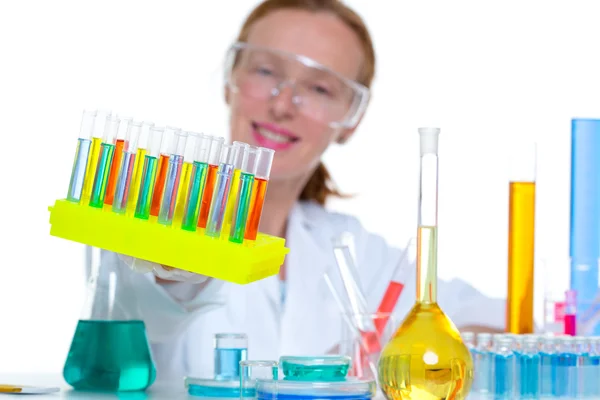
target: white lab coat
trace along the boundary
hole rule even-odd
[[[341,314],[323,278],[324,272],[335,264],[330,240],[346,231],[353,235],[360,279],[371,310],[376,309],[401,254],[400,250],[391,247],[379,236],[367,232],[354,217],[331,212],[314,203],[300,202],[293,209],[288,222],[287,245],[292,251],[286,256],[287,280],[285,288],[285,302],[282,302],[282,284],[276,275],[248,285],[240,285],[214,280],[199,284],[180,282],[163,285],[156,284],[153,274],[139,274],[130,271],[120,258],[112,253],[103,253],[103,262],[119,262],[131,277],[142,311],[157,367],[159,379],[180,379],[184,376],[210,376],[213,372],[213,334],[220,332],[245,332],[249,337],[249,359],[276,360],[282,355],[323,355],[339,343],[342,326]],[[450,282],[438,281],[438,303],[458,327],[469,324],[480,324],[502,329],[504,324],[505,300],[488,298],[464,282],[456,279]],[[400,298],[395,312],[399,324],[415,301],[415,273]]]

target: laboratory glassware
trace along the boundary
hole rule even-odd
[[[224,217],[231,186],[231,181],[233,176],[235,156],[238,148],[231,145],[223,145],[218,169],[214,187],[213,194],[205,231],[206,235],[212,237],[220,237],[222,229]]]
[[[219,137],[214,139],[209,149],[208,158],[208,167],[207,174],[201,198],[201,204],[197,226],[200,228],[206,228],[209,213],[212,202],[212,198],[214,191],[222,148],[224,145],[224,138]]]
[[[252,195],[249,210],[245,235],[245,239],[250,240],[256,240],[263,207],[273,160],[275,152],[271,149],[260,147],[259,150],[258,162],[252,191]]]
[[[75,154],[67,196],[67,200],[72,202],[79,203],[82,197],[86,175],[86,171],[88,168],[90,150],[92,143],[92,134],[94,125],[94,121],[96,117],[96,110],[84,110],[82,117],[79,136]]]
[[[143,173],[143,170],[145,162],[145,156],[147,155],[151,129],[156,126],[153,122],[144,121],[142,123],[137,146],[137,150],[135,158],[134,171],[131,183],[130,195],[127,204],[127,216],[134,216],[140,190],[139,190]]]
[[[569,289],[570,271],[570,259],[567,257],[545,257],[540,260],[540,267],[543,274],[544,306],[543,332],[546,334],[562,335],[564,331],[565,301],[565,292]]]
[[[177,195],[179,189],[183,165],[184,156],[188,134],[183,131],[179,130],[174,133],[172,144],[172,151],[169,155],[164,182],[164,184],[158,217],[158,223],[169,226],[172,224],[176,205]]]
[[[96,171],[100,155],[100,150],[104,135],[106,125],[112,114],[111,110],[98,110],[97,109],[92,128],[91,143],[86,171],[82,199],[87,202],[91,198],[93,189],[94,181],[96,175]]]
[[[181,225],[182,229],[190,231],[196,231],[198,223],[202,202],[202,198],[206,181],[208,168],[208,160],[210,149],[213,144],[217,143],[214,137],[207,135],[202,135],[196,144],[194,152],[194,160],[184,208],[184,212]]]
[[[240,375],[240,362],[248,359],[248,339],[246,334],[240,333],[217,333],[214,337],[214,371],[215,379],[223,380],[238,379]]]
[[[231,183],[230,195],[228,199],[223,222],[225,230],[229,230],[232,223],[233,215],[237,200],[241,174],[243,168],[244,158],[247,157],[247,152],[249,148],[249,144],[238,141],[233,141],[234,151],[234,161],[233,159],[234,171]]]
[[[118,175],[115,187],[114,194],[112,201],[112,210],[116,213],[121,214],[125,214],[127,210],[127,206],[132,187],[133,176],[135,172],[135,168],[142,127],[141,123],[132,121],[130,125],[130,139],[126,148],[123,149],[120,165],[118,169]]]
[[[127,268],[121,268],[115,254],[87,246],[86,251],[86,263],[89,276],[85,301],[82,316],[77,325],[63,370],[63,376],[66,382],[76,389],[90,391],[106,391],[113,392],[146,390],[156,379],[156,370],[146,332],[145,324],[141,317],[135,292],[131,280],[132,271]]]
[[[105,127],[103,139],[100,148],[100,152],[96,168],[96,172],[92,189],[91,199],[90,197],[89,205],[96,208],[103,208],[109,177],[115,150],[114,138],[116,137],[120,122],[119,118],[115,115],[109,117]]]
[[[202,137],[202,134],[188,131],[186,144],[184,154],[179,188],[177,192],[173,222],[174,225],[179,226],[182,222],[183,217],[185,210],[185,206],[190,185],[190,180],[192,175],[195,155],[195,153],[198,144]]]
[[[164,129],[161,142],[156,175],[156,181],[154,185],[154,191],[152,195],[152,199],[150,211],[150,215],[154,216],[158,216],[166,182],[169,160],[170,156],[176,152],[177,140],[178,135],[181,131],[181,129],[176,127],[166,126]]]
[[[506,319],[506,332],[518,334],[534,333],[534,320],[533,309],[534,299],[533,295],[534,287],[535,203],[536,195],[536,144],[524,144],[515,148],[510,160],[509,193],[508,284]]]
[[[122,161],[123,154],[128,150],[131,130],[131,125],[133,118],[127,117],[119,116],[119,123],[114,141],[115,147],[109,175],[104,203],[112,206],[118,177]]]
[[[149,219],[151,212],[151,208],[154,190],[157,180],[157,172],[159,160],[159,151],[161,147],[161,143],[163,136],[164,128],[158,127],[152,127],[150,130],[150,135],[147,154],[145,155],[139,191],[135,213],[135,218],[145,219]]]
[[[438,148],[439,128],[420,128],[420,181],[417,244],[417,275],[416,302],[396,332],[393,338],[387,343],[382,351],[378,366],[380,386],[387,399],[439,400],[451,398],[457,400],[465,399],[470,392],[473,379],[473,360],[468,348],[463,342],[459,332],[454,324],[438,305],[437,292],[437,250]]]
[[[244,154],[242,158],[242,163],[240,167],[240,174],[236,192],[237,197],[234,202],[234,207],[232,216],[229,240],[235,243],[243,243],[246,227],[250,203],[252,196],[252,190],[256,171],[258,154],[258,149],[248,146],[244,148]]]

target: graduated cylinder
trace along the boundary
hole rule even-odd
[[[508,259],[508,286],[506,320],[506,331],[515,334],[533,333],[534,325],[533,306],[534,296],[535,216],[536,168],[536,144],[522,146],[514,150],[510,160],[509,183],[509,216]]]

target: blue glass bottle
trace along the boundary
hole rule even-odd
[[[600,397],[600,337],[592,337],[588,339],[589,351],[589,355],[586,361],[586,364],[583,368],[584,372],[583,374],[584,390],[583,397],[596,398]]]
[[[492,336],[488,333],[479,333],[477,336],[476,346],[473,352],[474,366],[474,373],[473,392],[485,394],[490,393],[491,389],[492,365]]]
[[[513,338],[505,336],[497,339],[494,344],[493,355],[493,379],[492,383],[494,399],[511,399],[514,397],[515,365],[515,355],[513,349]]]
[[[246,334],[240,333],[217,333],[214,337],[214,375],[216,380],[235,380],[240,378],[240,362],[247,360],[248,352],[248,340]]]
[[[553,382],[553,395],[559,397],[572,397],[576,396],[577,390],[577,381],[576,376],[578,360],[578,356],[576,353],[574,343],[576,338],[569,336],[559,338],[556,355],[553,358],[553,362],[552,366],[555,371],[556,377]]]
[[[541,358],[539,350],[538,341],[537,337],[526,337],[518,352],[516,352],[517,386],[517,394],[520,399],[534,399],[538,398],[540,390]]]
[[[556,378],[556,371],[553,367],[553,364],[556,352],[557,338],[552,336],[542,338],[541,343],[540,361],[541,367],[540,374],[541,372],[540,381],[540,397],[549,397],[553,395],[553,383]]]

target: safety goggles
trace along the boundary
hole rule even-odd
[[[309,58],[303,56],[245,43],[239,42],[232,45],[227,54],[225,68],[225,80],[230,89],[246,97],[263,101],[270,100],[278,96],[288,87],[292,92],[291,102],[296,106],[299,113],[313,120],[335,127],[355,127],[365,110],[369,97],[369,89],[363,85],[344,77]]]

